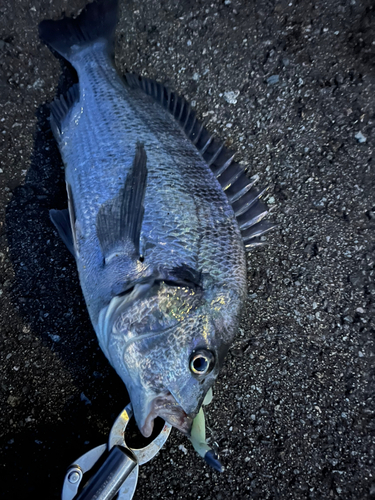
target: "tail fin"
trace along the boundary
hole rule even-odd
[[[114,43],[114,34],[117,21],[118,0],[97,0],[87,5],[77,18],[65,18],[56,21],[52,20],[44,20],[39,25],[39,33],[41,40],[62,55],[65,59],[70,60],[73,46],[82,46],[87,45],[99,39],[103,39],[107,40],[108,49],[112,56]]]

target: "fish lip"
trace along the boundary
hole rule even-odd
[[[188,415],[177,402],[170,392],[166,393],[167,394],[156,396],[152,401],[150,410],[143,422],[139,427],[140,431],[145,438],[149,438],[152,434],[154,426],[154,422],[155,418],[160,417],[188,437],[190,437],[193,420],[195,415]]]

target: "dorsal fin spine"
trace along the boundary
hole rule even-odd
[[[245,244],[252,239],[257,238],[267,233],[275,227],[273,223],[265,221],[262,221],[252,227],[251,227],[244,231],[242,231],[242,234],[243,240]]]
[[[260,176],[256,175],[251,178],[249,183],[242,189],[237,193],[229,198],[230,203],[232,204],[236,201],[237,201],[249,191],[254,185],[258,180]]]
[[[172,94],[170,89],[168,87],[167,92],[167,97],[168,95],[167,102],[167,109],[170,110],[171,97],[171,93]]]
[[[191,115],[191,108],[189,108],[189,112],[186,118],[186,122],[185,120],[186,126],[185,124],[184,128],[189,139],[193,131],[195,124],[196,120],[197,122],[197,117],[196,117],[194,112],[193,114],[193,118],[191,127],[187,131],[186,128],[188,124],[189,119]]]
[[[181,100],[180,105],[179,116],[178,114],[177,120],[180,121],[181,121],[182,116],[184,108],[185,102],[184,100]]]
[[[206,151],[208,147],[209,147],[213,140],[213,136],[210,136],[208,140],[204,146],[201,150],[199,150],[200,153],[203,157],[203,155]]]
[[[196,136],[193,141],[192,141],[195,146],[196,146],[198,141],[199,141],[201,134],[205,126],[205,124],[203,121],[202,124],[201,124]]]
[[[191,108],[189,104],[187,106],[187,112],[185,121],[183,127],[184,130],[186,131],[186,128],[188,121],[191,111]],[[189,134],[187,132],[186,132],[187,134],[188,136]]]
[[[268,188],[266,188],[263,190],[249,202],[235,212],[236,217],[237,217],[243,214],[261,198],[265,195],[264,194],[268,191]]]
[[[218,148],[217,150],[207,163],[209,167],[213,164],[218,157],[222,151],[224,147],[224,144],[221,144]]]
[[[251,219],[243,223],[240,227],[241,231],[242,231],[252,226],[253,226],[262,220],[269,212],[270,211],[266,210],[265,211],[257,215]]]
[[[187,130],[187,135],[190,137],[192,133],[196,123],[196,116],[195,114],[192,122],[192,125],[189,130],[188,132]]]
[[[217,178],[220,177],[233,161],[235,156],[235,154],[233,154],[218,170],[215,174]]]
[[[176,95],[174,93],[174,104],[172,114],[175,118],[176,115],[176,112],[178,99]]]
[[[225,187],[223,184],[222,186],[224,191],[225,191],[230,188],[243,173],[241,170],[238,170],[237,173],[236,173],[226,182]]]
[[[256,241],[254,242],[249,244],[245,244],[245,250],[249,252],[250,251],[254,248],[259,247],[261,247],[265,246],[265,243],[260,241]]]

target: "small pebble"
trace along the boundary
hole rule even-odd
[[[238,97],[240,93],[241,92],[237,90],[235,91],[230,91],[224,92],[224,98],[228,103],[232,104],[236,104],[237,102],[237,97]]]
[[[362,133],[362,131],[361,133],[360,131],[355,134],[355,137],[359,143],[364,143],[368,140],[367,139]]]
[[[279,75],[273,75],[269,77],[268,77],[266,81],[267,81],[267,84],[271,85],[275,84],[279,82]]]

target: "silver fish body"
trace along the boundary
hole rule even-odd
[[[195,145],[188,139],[181,123],[154,98],[138,85],[131,85],[118,75],[110,55],[114,26],[116,1],[90,4],[77,20],[45,21],[40,26],[41,37],[71,62],[78,74],[79,86],[72,89],[67,97],[52,104],[51,125],[64,161],[69,204],[69,218],[55,212],[50,215],[75,257],[85,301],[102,350],[126,385],[140,430],[146,436],[151,435],[154,417],[160,416],[187,434],[207,392],[216,379],[229,346],[238,328],[241,310],[246,294],[245,248],[237,217],[221,184]],[[98,33],[90,33],[90,23],[97,22],[97,16],[105,18]],[[74,37],[77,25],[83,35]],[[170,101],[172,94],[165,94],[164,99]]]
[[[155,269],[184,265],[212,277],[219,288],[228,287],[243,295],[246,281],[245,256],[241,235],[233,211],[219,183],[194,146],[186,137],[178,123],[150,97],[140,90],[126,87],[109,60],[104,43],[96,43],[76,55],[71,61],[78,72],[80,97],[64,121],[59,141],[60,149],[65,166],[66,183],[71,187],[76,221],[78,263],[81,282],[94,327],[103,306],[124,283],[136,280],[138,276],[152,275]],[[108,269],[102,265],[103,258],[96,231],[96,219],[101,206],[116,196],[123,187],[139,141],[143,143],[147,156],[148,177],[144,203],[144,210],[139,253],[145,258],[142,264],[126,252],[122,252],[111,264]]]

